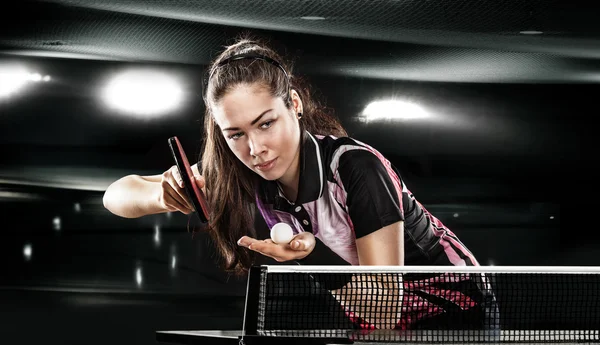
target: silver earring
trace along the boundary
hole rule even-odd
[[[300,119],[302,117],[302,113],[300,112],[298,112],[297,117],[298,115],[298,119]]]

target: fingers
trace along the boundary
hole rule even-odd
[[[174,166],[163,173],[161,183],[161,190],[160,201],[164,208],[170,211],[179,211],[183,213],[188,214],[192,212],[193,208],[183,188],[183,182],[176,166]]]
[[[253,243],[262,242],[258,240],[250,237],[248,236],[243,236],[238,240],[237,244],[244,247],[250,247]]]
[[[199,169],[197,164],[193,164],[191,167],[191,168],[193,175],[193,179],[196,183],[199,188],[202,189],[203,192],[205,192],[204,188],[205,186],[205,181],[204,177],[200,174]]]
[[[171,175],[173,179],[176,183],[179,188],[184,188],[183,180],[179,172],[179,169],[176,167],[178,166],[173,166],[166,172],[165,172],[167,179],[169,174]]]
[[[198,168],[196,164],[195,164],[191,166],[191,167],[193,174],[192,179],[203,192],[205,192],[204,188],[205,186],[205,181],[204,177],[200,175]],[[172,166],[169,170],[174,179],[177,183],[178,188],[184,188],[184,184],[181,175],[177,166]]]
[[[312,233],[308,232],[301,232],[293,237],[289,244],[290,248],[297,251],[312,251],[316,243],[315,237]]]
[[[191,169],[194,176],[201,176],[200,172],[199,171],[198,165],[197,164],[193,164],[192,166],[191,164]]]
[[[307,247],[308,249],[310,244],[305,238],[300,237],[289,244],[278,244],[272,241],[271,239],[261,240],[254,239],[247,236],[244,236],[238,240],[238,245],[242,246],[266,256],[270,257],[279,262],[282,262],[297,259],[301,259],[307,255]]]
[[[194,176],[194,181],[198,187],[199,188],[201,189],[204,194],[205,192],[205,181],[204,177],[200,176]]]
[[[246,236],[242,236],[238,241],[238,245],[242,246],[266,256],[270,257],[274,259],[279,262],[290,260],[289,255],[286,255],[281,246],[275,243],[271,239],[265,240],[259,240]]]
[[[274,254],[275,249],[278,245],[271,240],[259,240],[246,236],[244,236],[238,240],[238,245],[248,248],[252,250],[260,252],[266,255],[270,255]]]
[[[296,239],[292,239],[292,240],[289,244],[290,248],[294,250],[305,250],[306,245],[301,241]]]
[[[165,197],[164,199],[166,206],[172,208],[171,211],[179,211],[183,213],[188,214],[192,212],[193,208],[187,200],[170,186],[166,188],[164,193]]]

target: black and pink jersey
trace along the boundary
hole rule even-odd
[[[404,245],[405,265],[447,265],[470,266],[479,265],[476,259],[461,241],[439,220],[431,214],[418,202],[402,180],[397,170],[383,155],[369,145],[348,137],[317,136],[305,132],[301,149],[299,190],[296,202],[288,202],[275,181],[263,181],[256,198],[258,208],[270,229],[278,222],[288,223],[296,233],[310,231],[329,248],[351,265],[359,265],[355,240],[399,221],[404,221]]]

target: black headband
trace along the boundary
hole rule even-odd
[[[234,55],[219,62],[215,68],[211,72],[209,76],[208,81],[211,79],[215,71],[219,68],[232,62],[244,59],[252,59],[265,61],[277,67],[283,72],[286,77],[287,82],[288,86],[288,97],[290,97],[289,93],[290,85],[290,80],[288,74],[281,64],[277,61],[267,56],[262,55],[253,53],[247,53],[245,54],[240,54]]]

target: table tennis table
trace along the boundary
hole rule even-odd
[[[582,336],[580,331],[568,331],[556,333],[554,330],[524,330],[486,331],[490,334],[480,333],[474,334],[473,332],[464,330],[457,330],[450,333],[446,331],[397,331],[391,330],[366,332],[358,331],[348,331],[344,334],[340,332],[339,336],[322,337],[278,336],[245,336],[242,330],[206,330],[188,331],[183,330],[179,331],[157,331],[156,338],[159,343],[167,345],[229,345],[278,344],[287,345],[304,344],[309,345],[344,344],[367,345],[400,344],[414,345],[437,344],[517,344],[598,344],[598,332],[589,332],[586,336]],[[547,334],[551,331],[553,340],[548,342]],[[529,339],[524,341],[519,339]]]
[[[498,279],[495,284],[497,294],[512,305],[504,304],[507,321],[502,326],[491,329],[363,329],[323,326],[321,314],[315,309],[307,312],[305,300],[298,310],[279,310],[280,305],[284,309],[294,305],[282,303],[287,294],[297,292],[298,285],[287,292],[281,289],[297,281],[300,287],[306,287],[306,277],[323,282],[323,277],[341,277],[339,267],[252,267],[248,276],[243,328],[238,330],[156,330],[157,343],[168,345],[260,345],[279,344],[289,345],[302,344],[308,345],[345,344],[367,345],[384,344],[536,344],[600,344],[600,268],[542,267],[531,268],[515,267],[362,267],[342,268],[354,276],[364,274],[388,274],[396,273],[405,277],[415,273],[435,273],[454,272],[455,278],[470,274],[478,276],[483,272]],[[540,328],[538,323],[529,320],[547,316],[552,310],[560,311],[560,315],[549,315],[547,328]],[[319,308],[319,302],[328,301],[320,298],[318,293],[308,290],[307,296],[314,299],[309,308]],[[344,316],[325,314],[327,318],[341,320]],[[298,313],[308,312],[308,318],[296,318]],[[311,323],[297,322],[313,318],[319,321]],[[284,317],[295,318],[291,321],[277,321]],[[531,298],[536,294],[545,295],[540,298]],[[515,287],[521,287],[524,291],[514,291]],[[432,284],[439,282],[435,278]]]

